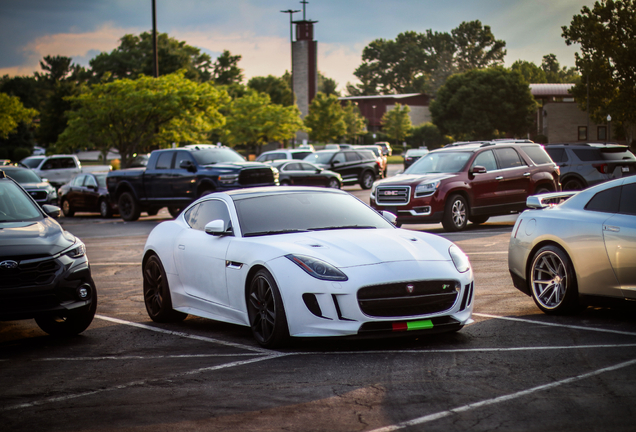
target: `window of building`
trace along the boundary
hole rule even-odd
[[[597,139],[603,141],[607,139],[607,130],[606,126],[598,126],[597,129]]]
[[[588,137],[587,136],[587,126],[579,126],[578,129],[578,140],[581,141],[587,141]]]

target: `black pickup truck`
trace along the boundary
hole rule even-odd
[[[107,179],[107,185],[110,199],[118,208],[119,213],[124,220],[133,221],[138,219],[142,210],[153,216],[163,207],[167,206],[171,214],[176,217],[182,209],[201,196],[214,192],[249,187],[278,185],[278,171],[270,166],[259,162],[248,162],[240,155],[230,148],[213,146],[199,147],[192,147],[153,151],[150,155],[146,168],[133,168],[109,172]]]

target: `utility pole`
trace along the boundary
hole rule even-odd
[[[153,32],[152,36],[153,40],[153,69],[154,77],[156,78],[159,76],[158,57],[157,39],[156,18],[156,0],[152,0],[152,16]]]

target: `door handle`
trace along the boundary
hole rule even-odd
[[[502,180],[503,178],[503,176],[498,176],[494,179],[497,180]]]
[[[185,250],[185,245],[180,245],[182,244],[178,245],[178,248],[181,250]]]
[[[524,177],[528,177],[532,174],[528,172],[527,172],[523,174]]]
[[[620,227],[614,226],[603,225],[603,230],[605,231],[616,232],[620,232]]]

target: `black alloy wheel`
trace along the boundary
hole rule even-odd
[[[97,294],[94,283],[91,278],[88,284],[91,289],[90,297],[91,301],[90,305],[77,310],[69,311],[64,315],[56,316],[41,316],[35,318],[37,325],[45,332],[52,336],[56,336],[65,337],[74,336],[84,331],[92,323],[97,307]]]
[[[281,346],[288,339],[289,335],[288,327],[285,313],[280,293],[274,280],[270,273],[267,270],[263,269],[257,272],[250,284],[247,296],[247,305],[249,320],[253,335],[259,344],[264,347],[271,348]]]
[[[461,231],[466,228],[468,220],[469,209],[465,199],[462,195],[452,195],[446,202],[445,211],[442,220],[442,224],[445,230],[451,232]]]
[[[532,297],[538,307],[544,312],[550,314],[565,314],[575,312],[579,307],[578,292],[575,273],[572,263],[568,255],[557,246],[549,245],[538,250],[532,260],[529,278]]]
[[[102,199],[99,203],[100,215],[104,218],[110,218],[112,215],[112,211],[108,202],[106,199]]]
[[[565,181],[565,182],[562,187],[563,192],[564,191],[576,191],[584,189],[584,186],[581,181],[575,178],[570,178]]]
[[[72,208],[68,199],[64,199],[62,202],[62,211],[65,217],[73,217],[75,212]]]
[[[176,311],[172,308],[172,304],[170,292],[164,268],[158,256],[153,255],[145,261],[142,272],[143,274],[143,293],[145,306],[149,316],[153,321],[161,323],[183,321],[187,316],[187,314]]]
[[[120,195],[118,201],[118,206],[120,215],[124,221],[135,221],[139,219],[140,213],[140,208],[133,195],[129,192],[125,192]]]

